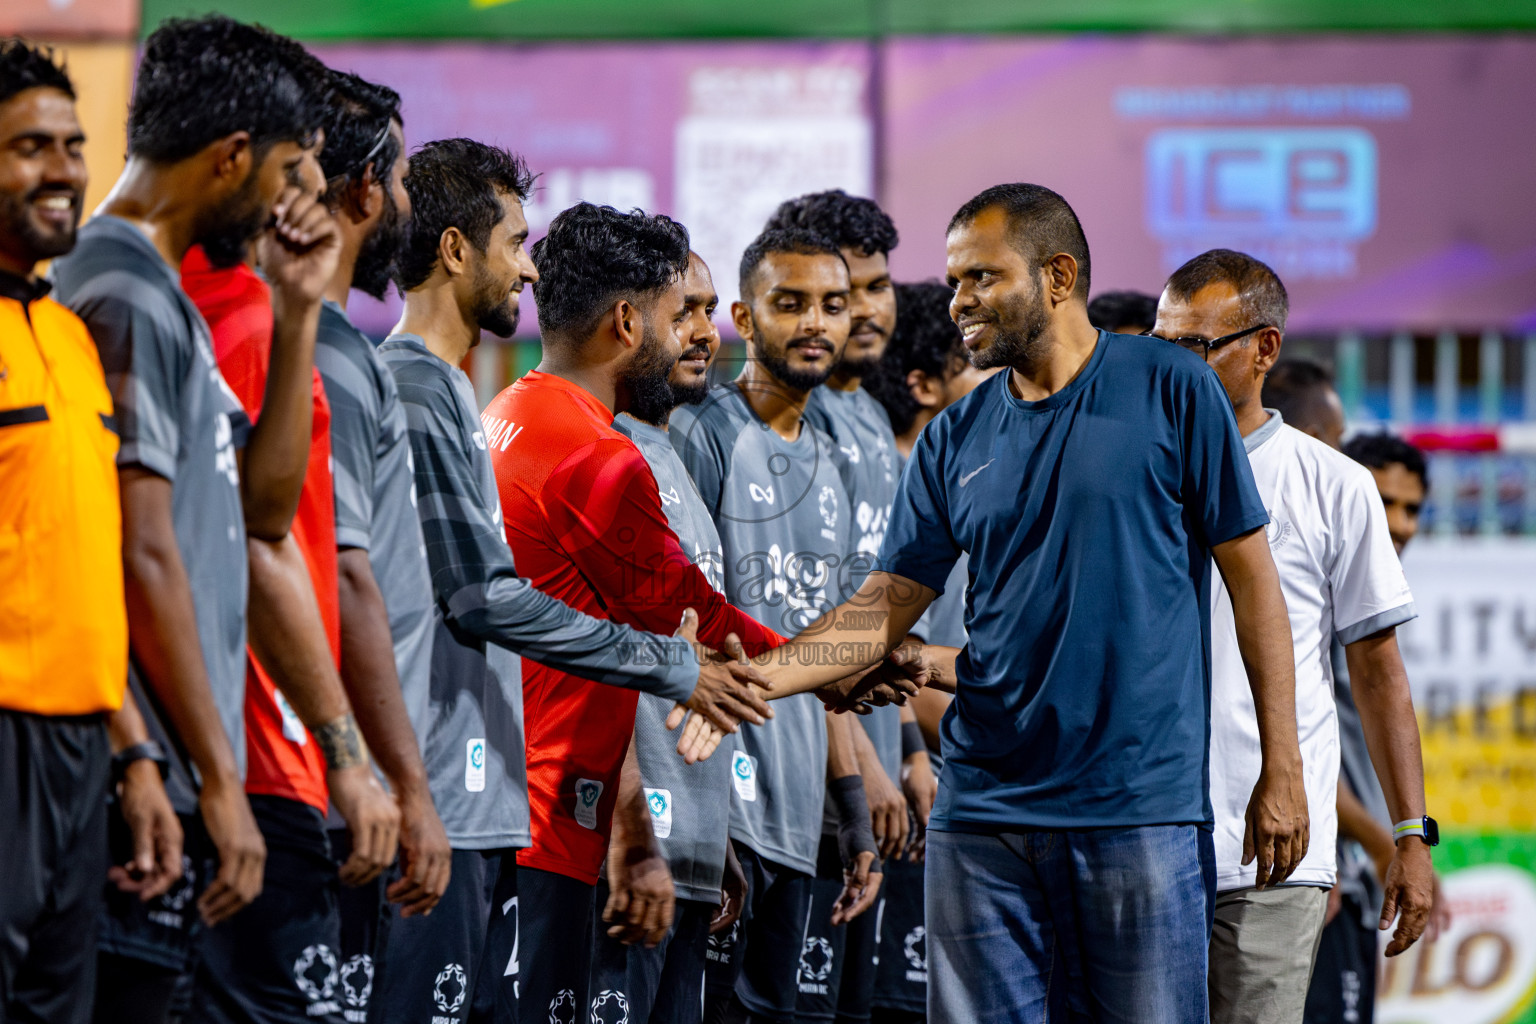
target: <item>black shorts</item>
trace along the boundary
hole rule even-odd
[[[875,905],[847,924],[834,927],[829,920],[843,888],[843,869],[835,835],[823,835],[818,854],[818,873],[812,883],[811,910],[801,951],[797,980],[796,1021],[831,1021],[862,1022],[868,1020],[878,961],[878,924],[884,900],[884,883]]]
[[[659,946],[649,950],[641,944],[626,945],[608,937],[601,915],[608,898],[608,885],[599,881],[594,900],[594,947],[591,988],[594,993],[590,1024],[621,1024],[625,1020],[655,1024],[697,1024],[701,1021],[703,984],[709,925],[720,908],[717,904],[679,898],[676,902],[672,926]]]
[[[926,937],[924,910],[924,866],[900,860],[886,861],[885,882],[881,892],[884,899],[879,922],[880,930],[877,975],[872,1006],[879,1010],[897,1011],[921,1016],[926,1014],[927,982]]]
[[[253,903],[215,927],[200,929],[197,938],[189,1024],[296,1024],[315,1021],[342,1024],[346,990],[341,980],[339,881],[322,815],[308,804],[276,796],[251,795],[251,808],[267,848],[262,892]]]
[[[584,1024],[593,1005],[590,981],[593,939],[594,887],[574,878],[539,869],[518,867],[519,928],[519,967],[516,989],[520,1020],[544,1024]]]
[[[398,907],[389,904],[375,963],[374,992],[368,1006],[371,1024],[392,1024],[396,1021],[463,1024],[471,1018],[516,1024],[515,1006],[496,1006],[498,982],[517,975],[517,875],[512,850],[452,850],[450,885],[430,915],[401,918]]]
[[[359,886],[340,885],[338,896],[340,930],[339,979],[343,1018],[350,1024],[365,1024],[376,984],[379,952],[389,917],[384,888],[399,875],[393,866],[372,882]],[[328,834],[333,860],[338,870],[349,859],[351,852],[350,832],[345,828],[328,827]]]
[[[1345,897],[1336,916],[1323,930],[1305,1005],[1304,1024],[1332,1024],[1339,1021],[1372,1021],[1374,1017],[1376,970],[1379,960],[1379,932],[1363,923],[1361,906],[1351,897]]]
[[[733,844],[750,887],[741,920],[721,936],[711,936],[706,956],[706,1020],[714,1021],[737,1015],[728,1008],[735,1007],[772,1024],[786,1024],[794,1019],[800,957],[811,907],[812,876],[761,858],[743,843]]]
[[[0,891],[0,1020],[42,1020],[81,1024],[90,1020],[95,988],[95,944],[108,859],[106,797],[110,780],[110,749],[103,715],[55,717],[0,710],[0,868],[5,872]]]

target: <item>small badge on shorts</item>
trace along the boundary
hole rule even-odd
[[[670,791],[665,789],[654,789],[648,788],[644,790],[651,817],[651,822],[654,836],[659,839],[668,838],[672,827],[672,803]]]
[[[471,738],[466,743],[465,789],[470,792],[483,792],[486,786],[486,742],[484,738]]]
[[[597,811],[604,784],[599,780],[578,779],[576,783],[574,813],[577,823],[586,829],[597,830]]]
[[[757,761],[745,752],[739,750],[734,752],[732,763],[732,779],[738,797],[744,801],[753,802],[757,800],[756,772]]]

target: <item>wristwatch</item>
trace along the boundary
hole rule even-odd
[[[155,762],[159,770],[162,781],[167,778],[169,771],[169,762],[162,747],[157,741],[148,740],[127,747],[112,756],[111,761],[112,778],[114,783],[121,783],[128,767],[138,761],[147,759]]]
[[[1409,819],[1395,824],[1393,828],[1393,843],[1407,836],[1418,836],[1430,847],[1438,846],[1439,840],[1438,823],[1431,817],[1426,815],[1419,819]]]

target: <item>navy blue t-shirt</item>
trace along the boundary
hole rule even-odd
[[[924,428],[903,474],[878,567],[941,592],[959,553],[969,552],[968,643],[958,661],[958,693],[940,728],[945,766],[930,826],[942,830],[1072,829],[1211,822],[1207,778],[1209,715],[1209,548],[1268,522],[1227,397],[1216,374],[1197,357],[1163,340],[1102,333],[1087,366],[1066,388],[1038,402],[1015,398],[1006,371],[987,381]]]

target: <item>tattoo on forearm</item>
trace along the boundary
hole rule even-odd
[[[339,770],[367,764],[368,758],[367,749],[352,712],[340,717],[311,730],[330,770]]]

